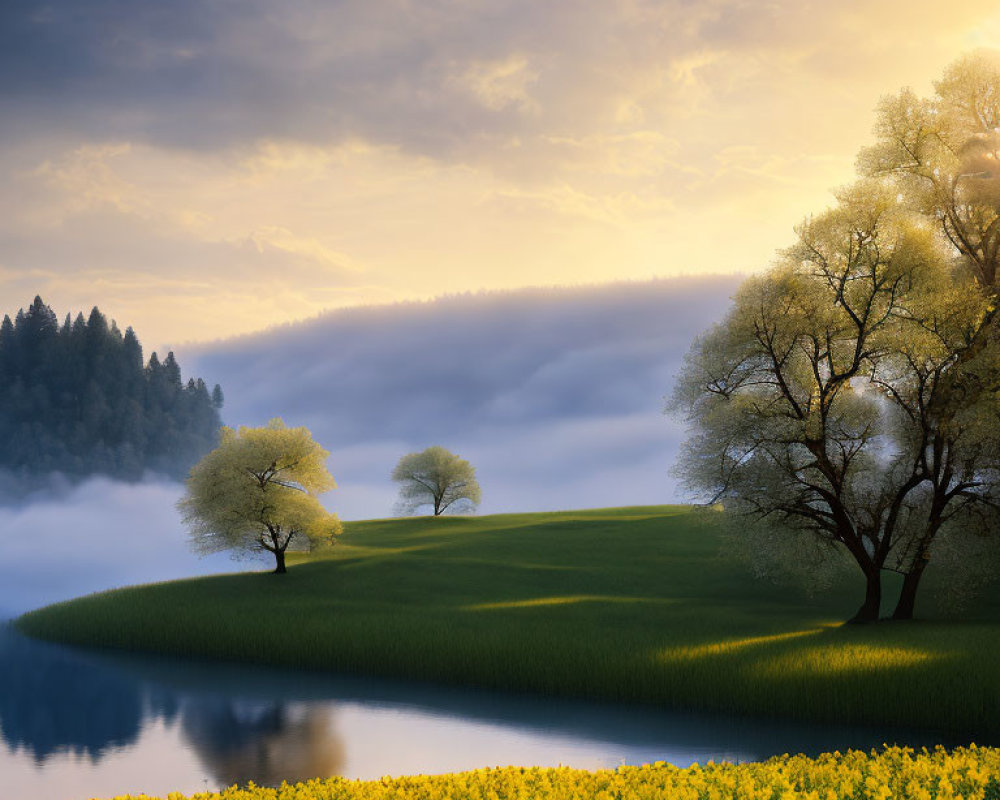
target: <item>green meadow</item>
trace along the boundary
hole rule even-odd
[[[985,598],[961,619],[939,616],[925,593],[916,622],[842,625],[859,603],[861,587],[850,578],[815,598],[799,588],[754,580],[745,565],[726,555],[719,528],[684,507],[665,506],[471,517],[390,519],[348,523],[338,545],[325,557],[299,558],[284,576],[261,573],[224,575],[109,591],[31,612],[17,621],[28,635],[76,644],[429,681],[623,702],[844,722],[923,726],[975,736],[1000,730],[1000,627],[995,596]]]

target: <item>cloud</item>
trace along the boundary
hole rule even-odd
[[[694,336],[721,316],[738,281],[732,277],[628,283],[572,289],[534,290],[449,297],[430,302],[331,312],[311,321],[181,352],[182,361],[226,391],[225,421],[230,424],[260,425],[276,415],[293,425],[305,424],[332,454],[330,466],[341,487],[330,496],[330,504],[348,518],[389,515],[394,489],[387,476],[402,454],[438,443],[472,460],[484,489],[483,513],[672,501],[679,498],[668,473],[682,431],[662,414],[663,399]]]
[[[345,255],[332,250],[314,238],[299,236],[286,228],[278,226],[268,226],[256,230],[250,235],[249,240],[262,256],[271,249],[294,256],[301,257],[304,261],[324,265],[335,275],[348,270],[357,271],[357,268],[350,265],[350,259]]]
[[[74,311],[97,304],[137,330],[150,346],[225,336],[311,315],[325,308],[437,296],[444,292],[758,270],[789,240],[794,223],[829,203],[829,189],[852,179],[854,153],[868,138],[878,96],[908,83],[922,91],[963,48],[993,36],[1000,16],[987,0],[964,3],[943,13],[931,0],[827,3],[661,0],[561,3],[368,0],[266,2],[179,0],[169,6],[113,0],[0,4],[0,195],[0,292],[22,304],[40,291],[51,304]]]
[[[959,36],[995,10],[986,2],[967,3],[944,14],[931,2],[826,3],[785,0],[764,5],[731,0],[554,4],[510,0],[484,5],[441,0],[323,3],[313,0],[283,3],[280,10],[264,0],[210,3],[180,0],[169,7],[121,0],[53,0],[45,5],[5,4],[0,12],[0,69],[10,77],[0,94],[6,109],[2,126],[13,133],[57,119],[86,135],[113,136],[172,146],[216,148],[264,138],[328,143],[354,137],[434,155],[467,150],[480,137],[566,132],[567,127],[593,129],[611,121],[642,117],[659,129],[660,122],[693,106],[712,110],[722,97],[748,108],[761,98],[756,94],[765,64],[776,78],[829,79],[853,69],[869,76],[873,69],[956,45]]]
[[[526,57],[515,54],[504,59],[492,61],[475,61],[467,65],[457,74],[453,75],[450,82],[469,93],[484,106],[492,111],[500,111],[510,106],[514,106],[523,112],[538,111],[540,106],[531,98],[529,91],[530,86],[538,81],[539,73],[532,69]]]

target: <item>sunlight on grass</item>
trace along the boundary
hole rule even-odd
[[[769,660],[755,669],[760,677],[781,678],[799,674],[827,675],[902,669],[944,659],[944,654],[903,647],[849,644],[838,644],[800,650]]]
[[[659,652],[660,661],[677,661],[692,660],[715,656],[726,655],[749,648],[770,644],[813,635],[823,632],[827,626],[821,626],[816,628],[789,632],[779,634],[733,639],[696,646],[673,648]]]
[[[476,604],[463,606],[461,610],[472,611],[495,610],[522,608],[527,608],[585,603],[589,602],[606,603],[651,603],[666,604],[678,602],[672,599],[660,598],[630,597],[603,595],[577,595],[571,596],[532,598],[523,600]]]
[[[393,547],[381,546],[367,546],[351,544],[339,544],[333,548],[313,553],[302,553],[288,554],[291,559],[289,563],[306,563],[318,561],[361,559],[373,560],[437,549],[441,547],[441,543],[430,543]]]

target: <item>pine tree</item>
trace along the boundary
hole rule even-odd
[[[6,385],[15,376],[16,362],[14,353],[16,347],[14,326],[8,314],[4,316],[0,328],[0,394]]]
[[[54,470],[77,476],[98,472],[135,480],[148,468],[179,477],[215,444],[220,423],[219,407],[200,378],[182,382],[180,365],[171,351],[161,364],[155,352],[144,367],[142,348],[134,329],[127,327],[124,334],[94,306],[86,320],[80,312],[74,318],[67,314],[61,327],[53,311],[37,296],[29,308],[20,310],[13,321],[6,315],[0,325],[0,442],[0,469],[27,475]]]

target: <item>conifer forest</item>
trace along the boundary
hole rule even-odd
[[[20,310],[13,321],[6,315],[0,326],[0,442],[0,467],[20,479],[56,471],[73,478],[97,473],[124,479],[139,479],[147,471],[183,478],[193,463],[216,444],[223,394],[218,384],[211,391],[201,378],[182,379],[181,369],[172,351],[161,360],[154,351],[146,361],[139,339],[131,326],[123,332],[95,306],[88,317],[67,315],[61,325],[53,309],[37,296],[29,308]]]

